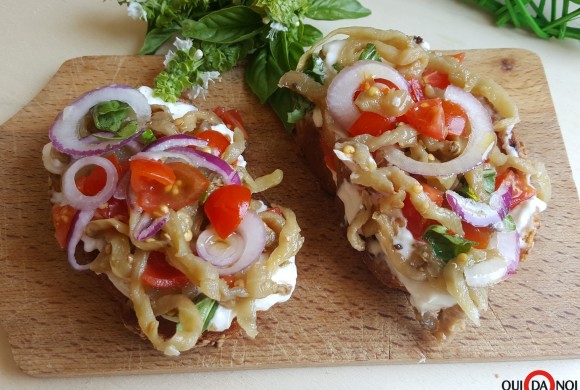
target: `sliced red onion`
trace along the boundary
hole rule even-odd
[[[133,235],[136,240],[141,241],[145,240],[154,236],[158,233],[169,219],[169,214],[165,214],[161,216],[156,218],[152,218],[148,213],[142,213],[140,219],[137,223],[135,227]]]
[[[467,284],[472,287],[486,287],[498,283],[506,276],[508,269],[506,259],[499,257],[495,257],[474,264],[474,265],[465,267],[464,270],[465,279]]]
[[[79,210],[93,210],[107,202],[113,195],[116,189],[118,181],[118,174],[116,169],[112,162],[105,158],[97,156],[87,156],[76,161],[67,169],[62,178],[63,193],[70,205]],[[99,166],[105,170],[107,179],[104,187],[100,192],[93,196],[88,196],[79,191],[75,180],[78,173],[83,169],[90,166]]]
[[[415,160],[407,156],[400,150],[394,146],[389,146],[382,148],[385,152],[385,160],[409,173],[426,176],[447,176],[467,172],[482,163],[494,146],[496,139],[490,114],[476,97],[459,87],[451,85],[445,91],[444,98],[449,101],[460,105],[467,115],[470,124],[471,130],[468,142],[462,153],[457,157],[446,162],[423,162]]]
[[[235,274],[243,270],[258,260],[264,250],[267,238],[264,222],[261,219],[255,212],[248,211],[240,224],[234,233],[224,240],[220,238],[211,226],[200,234],[196,243],[196,249],[199,256],[213,265],[217,267],[220,275],[228,275]]]
[[[184,161],[195,167],[202,168],[206,168],[219,174],[223,179],[225,184],[241,184],[241,180],[238,173],[224,160],[212,154],[185,147],[176,147],[165,151],[157,152],[143,152],[135,155],[130,159],[146,159],[157,160],[176,159]]]
[[[520,258],[520,247],[519,243],[520,235],[515,229],[514,231],[504,232],[495,232],[490,239],[488,246],[488,248],[496,248],[504,258],[507,264],[507,274],[510,275],[515,274]]]
[[[454,191],[449,190],[445,192],[446,199],[454,212],[463,220],[474,226],[479,227],[487,226],[503,221],[497,210],[484,203],[478,202],[472,199],[463,197]]]
[[[502,221],[506,217],[509,212],[512,198],[512,185],[504,181],[497,190],[492,193],[490,199],[489,203],[491,207],[497,211]]]
[[[114,193],[113,196],[116,199],[123,200],[127,199],[128,187],[129,189],[130,181],[130,171],[126,171],[119,180]]]
[[[86,156],[100,154],[117,149],[130,142],[142,132],[151,115],[151,110],[146,98],[137,90],[129,86],[114,84],[87,92],[67,106],[59,113],[49,131],[49,137],[53,144],[54,148],[61,152],[76,156]],[[103,141],[92,136],[88,136],[81,139],[79,135],[79,126],[91,108],[100,103],[112,100],[117,100],[127,103],[135,113],[138,124],[138,130],[134,135],[122,140]]]
[[[81,210],[75,214],[68,236],[67,253],[68,260],[70,264],[74,269],[79,271],[88,270],[91,263],[82,265],[77,262],[75,254],[76,248],[82,237],[87,224],[91,221],[95,212],[95,208],[91,210]]]
[[[353,96],[356,91],[364,81],[370,78],[382,78],[390,81],[402,90],[408,90],[408,84],[404,77],[396,70],[388,64],[376,61],[358,61],[353,65],[342,70],[338,74],[331,83],[328,89],[326,101],[330,113],[337,123],[346,131],[350,128],[360,115],[360,111],[353,102]]]
[[[143,149],[144,152],[151,152],[164,151],[170,148],[179,147],[195,146],[196,147],[203,147],[207,146],[208,142],[204,140],[191,136],[183,134],[178,134],[164,137],[152,143]]]

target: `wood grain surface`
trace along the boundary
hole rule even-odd
[[[203,347],[174,358],[164,356],[123,327],[115,304],[91,274],[73,272],[52,236],[47,176],[41,161],[41,147],[48,141],[47,130],[58,112],[81,93],[109,83],[149,86],[162,67],[161,57],[82,57],[65,62],[45,88],[22,110],[0,127],[0,321],[7,331],[15,360],[25,373],[38,376],[66,376],[241,369],[271,367],[540,359],[580,356],[580,253],[579,203],[541,62],[534,53],[513,49],[467,51],[466,62],[474,70],[494,78],[506,88],[518,103],[522,120],[516,133],[526,143],[529,157],[545,161],[553,182],[553,200],[544,214],[534,250],[514,277],[494,288],[490,296],[491,306],[478,328],[471,326],[461,335],[441,346],[419,327],[404,293],[384,289],[363,265],[357,252],[350,248],[341,226],[341,214],[334,200],[323,193],[296,152],[291,135],[285,132],[271,111],[260,104],[244,85],[240,69],[223,76],[223,81],[212,85],[208,99],[196,102],[201,107],[227,106],[239,109],[251,134],[246,155],[251,172],[256,176],[280,167],[285,172],[284,182],[266,194],[271,201],[294,208],[306,240],[298,259],[299,282],[292,300],[258,316],[259,336],[250,340],[239,331],[230,336],[221,347]]]

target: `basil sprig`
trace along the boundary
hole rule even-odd
[[[166,69],[157,76],[154,83],[155,95],[167,101],[176,101],[186,89],[207,86],[207,72],[226,72],[246,58],[245,81],[262,102],[270,105],[288,129],[303,115],[308,105],[304,99],[289,91],[283,92],[278,88],[278,81],[283,74],[296,68],[299,58],[304,52],[304,47],[310,46],[322,38],[322,33],[315,27],[302,21],[306,17],[318,20],[334,20],[365,17],[371,13],[356,0],[147,0],[139,3],[129,0],[117,0],[121,4],[126,4],[141,11],[141,16],[147,20],[148,28],[140,54],[152,54],[178,34],[193,41],[191,48],[177,50],[174,57],[166,64]]]
[[[440,225],[432,225],[424,232],[423,237],[431,246],[436,256],[445,262],[447,262],[462,253],[466,253],[478,243],[449,233],[446,228]]]
[[[205,332],[208,328],[210,323],[213,318],[218,307],[219,306],[217,301],[206,296],[202,294],[200,294],[193,300],[200,314],[200,316],[203,322],[202,332]]]
[[[102,132],[111,133],[106,135],[95,133],[92,134],[95,138],[106,141],[111,140],[120,140],[128,138],[133,135],[138,131],[138,123],[134,120],[130,120],[133,111],[127,103],[115,100],[102,102],[92,107],[91,112],[94,125],[96,129]]]

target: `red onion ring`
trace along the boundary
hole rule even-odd
[[[114,195],[118,181],[118,174],[116,169],[112,162],[105,158],[98,156],[90,156],[79,159],[70,165],[62,177],[62,183],[63,193],[70,205],[79,210],[93,210],[107,202]],[[105,185],[100,192],[93,196],[87,196],[80,192],[75,181],[77,173],[84,168],[92,165],[99,166],[105,170],[107,179]]]
[[[159,217],[154,219],[147,213],[142,213],[139,220],[136,225],[134,231],[134,238],[139,241],[143,241],[156,235],[162,228],[169,219],[169,214],[165,214]]]
[[[512,192],[511,185],[504,182],[498,189],[491,194],[489,205],[469,198],[465,198],[453,191],[449,190],[445,192],[446,199],[453,211],[463,220],[477,227],[481,227],[500,224],[509,212],[512,196]]]
[[[164,151],[171,148],[178,147],[188,147],[186,146],[204,147],[208,145],[208,141],[191,136],[183,134],[179,134],[177,135],[165,136],[152,143],[146,147],[141,151],[146,152],[151,152]]]
[[[241,180],[238,173],[224,160],[212,154],[185,147],[176,147],[165,151],[157,152],[143,152],[135,155],[130,159],[149,159],[154,160],[177,159],[184,161],[197,168],[206,168],[219,174],[223,179],[225,184],[241,184]]]
[[[329,111],[334,119],[344,130],[348,130],[360,115],[360,111],[353,102],[353,96],[355,92],[363,82],[369,78],[383,78],[395,84],[399,89],[408,91],[408,84],[404,77],[396,70],[388,64],[376,61],[365,61],[357,61],[354,65],[341,70],[331,83],[328,89],[326,100]]]
[[[116,150],[135,139],[143,130],[151,115],[151,110],[147,100],[138,90],[126,85],[114,84],[87,92],[65,107],[57,116],[49,132],[49,136],[54,148],[61,152],[75,156],[85,156],[101,154],[108,151]],[[132,136],[122,140],[103,141],[91,136],[80,139],[78,132],[79,125],[91,108],[99,103],[115,100],[127,103],[135,113],[138,124],[138,131]]]
[[[406,156],[402,151],[393,146],[384,147],[385,159],[390,163],[409,173],[425,176],[448,176],[465,172],[474,168],[483,162],[495,144],[496,137],[490,115],[480,101],[470,93],[458,87],[451,85],[445,90],[445,99],[461,106],[467,115],[471,127],[471,131],[467,145],[460,156],[446,162],[435,162],[431,163],[418,161]]]
[[[258,215],[254,212],[248,211],[235,232],[230,235],[226,240],[221,239],[211,226],[200,234],[196,243],[196,249],[199,256],[218,268],[219,275],[229,275],[237,273],[243,270],[259,259],[260,256],[264,250],[267,238],[264,223]]]
[[[91,263],[82,265],[77,262],[75,254],[76,248],[81,239],[87,225],[92,219],[96,209],[91,210],[81,210],[75,214],[68,236],[67,242],[67,255],[69,263],[75,270],[80,271],[88,270]]]

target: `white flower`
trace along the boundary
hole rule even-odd
[[[176,37],[174,42],[173,44],[177,50],[186,51],[186,52],[190,50],[194,42],[190,39],[181,39],[178,37]]]
[[[221,81],[220,77],[220,73],[216,71],[212,71],[208,72],[203,72],[199,74],[201,81],[201,85],[193,86],[188,93],[187,96],[192,100],[199,96],[203,96],[207,90],[209,86],[209,82]]]
[[[267,39],[272,40],[275,36],[277,32],[282,31],[288,31],[288,28],[282,24],[278,22],[272,22],[270,25],[270,30],[267,36]]]
[[[128,14],[129,17],[135,20],[141,19],[142,20],[146,21],[147,17],[146,13],[144,9],[140,3],[141,1],[134,1],[129,3],[127,10]]]
[[[171,50],[169,50],[166,54],[163,63],[166,68],[171,60],[175,57],[175,53]]]
[[[197,61],[202,59],[204,55],[203,51],[199,49],[197,49],[194,54],[193,59]]]

